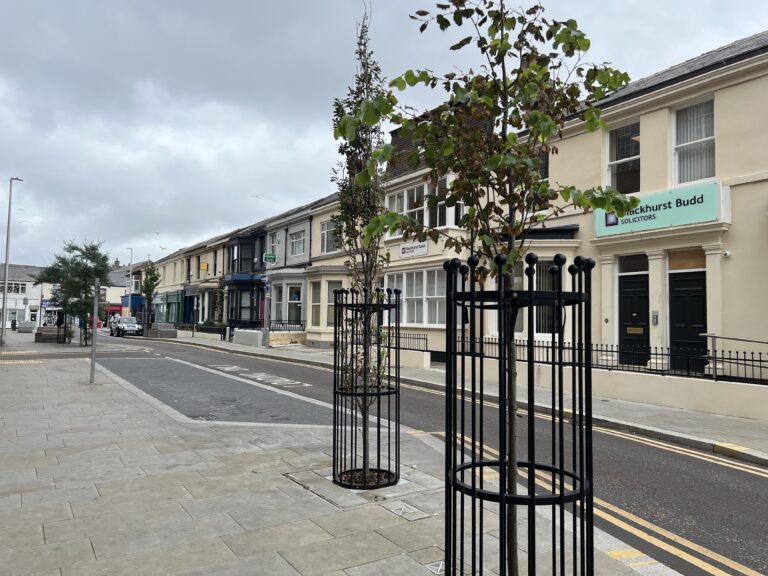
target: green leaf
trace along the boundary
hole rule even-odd
[[[406,82],[402,76],[398,76],[390,81],[389,84],[390,87],[394,87],[401,91],[405,90],[406,86]]]
[[[381,118],[381,115],[373,103],[367,100],[363,100],[360,113],[361,119],[363,123],[369,126],[373,126],[379,122]]]
[[[406,83],[410,86],[413,87],[417,82],[417,77],[413,70],[407,70],[403,75]]]
[[[356,135],[357,127],[357,120],[354,116],[346,115],[342,120],[344,123],[344,136],[347,141],[353,141]]]
[[[450,47],[450,50],[458,50],[469,44],[472,40],[472,36],[469,36],[464,38],[455,44]]]

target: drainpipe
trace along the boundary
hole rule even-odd
[[[288,232],[289,228],[287,226],[284,231],[284,267],[287,267],[287,259],[288,243],[287,245],[288,239]]]
[[[311,213],[309,216],[309,240],[307,254],[307,261],[306,266],[311,266],[311,256],[312,234],[312,230],[313,216]]]

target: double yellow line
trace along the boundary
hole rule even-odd
[[[746,576],[765,576],[756,571],[654,524],[599,498],[594,497],[594,515],[644,541],[714,576],[729,576],[730,573],[707,561],[712,561]],[[457,441],[472,445],[495,458],[499,457],[499,452],[490,446],[481,444],[457,433]],[[536,484],[552,492],[551,475],[539,470],[536,474]],[[528,475],[526,470],[518,469],[519,477],[527,479]],[[568,483],[564,483],[564,488],[569,491],[572,487]],[[444,432],[437,435],[445,436]]]
[[[762,467],[706,453],[664,441],[646,438],[630,433],[599,426],[593,426],[593,431],[631,441],[643,444],[663,450],[683,455],[768,479],[768,470]],[[441,396],[445,395],[444,391],[432,390],[410,385],[400,384],[404,387]],[[553,417],[547,414],[535,413],[536,418],[550,421]],[[498,403],[483,401],[484,406],[492,408],[499,408]],[[563,410],[567,420],[571,415],[570,410]],[[528,410],[517,410],[522,414],[527,414]],[[471,401],[468,394],[465,401]]]

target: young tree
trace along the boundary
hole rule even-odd
[[[400,127],[401,135],[419,144],[407,158],[398,157],[390,144],[373,151],[364,169],[355,176],[356,182],[365,183],[373,180],[383,162],[408,162],[411,167],[428,166],[428,178],[434,186],[443,175],[450,174],[454,177],[444,199],[447,206],[464,205],[459,225],[468,233],[459,236],[421,223],[408,216],[389,212],[373,218],[365,230],[366,238],[401,229],[405,238],[432,240],[478,260],[481,282],[485,276],[503,274],[511,281],[515,263],[524,255],[531,240],[527,232],[571,209],[588,210],[599,207],[622,215],[636,205],[638,200],[601,187],[580,190],[570,184],[541,179],[541,164],[557,151],[557,141],[568,126],[581,122],[589,132],[604,128],[596,102],[628,83],[629,76],[606,65],[587,64],[583,58],[591,43],[573,20],[554,20],[544,16],[544,8],[537,4],[526,10],[510,8],[504,0],[452,0],[437,5],[435,13],[420,9],[411,17],[420,22],[421,33],[434,24],[444,31],[450,28],[469,29],[467,35],[450,47],[457,51],[473,45],[483,65],[476,71],[436,74],[429,70],[410,70],[390,81],[390,87],[401,91],[420,84],[445,91],[445,103],[429,111],[412,113],[400,104],[393,92],[366,101],[339,121],[336,136],[350,139],[360,125],[371,125],[386,119]],[[509,365],[506,383],[508,400],[507,445],[511,448],[508,492],[515,492],[516,428],[515,347],[512,341],[506,342]],[[517,575],[516,513],[512,505],[508,512],[507,571]],[[425,200],[433,208],[440,199],[433,195]]]
[[[106,280],[110,269],[109,256],[101,251],[101,244],[94,242],[86,242],[81,245],[71,242],[65,242],[63,249],[63,253],[55,255],[53,263],[41,271],[35,278],[35,284],[47,283],[53,285],[51,299],[55,305],[61,307],[64,313],[82,318],[83,326],[87,326],[87,316],[92,310],[92,302],[94,285],[97,278],[102,282]]]
[[[369,158],[384,142],[381,120],[380,122],[358,123],[347,139],[340,142],[338,150],[342,160],[332,174],[332,180],[338,188],[339,209],[333,220],[335,228],[335,239],[346,254],[346,266],[352,289],[357,290],[373,303],[377,297],[377,288],[387,261],[388,254],[382,254],[381,232],[370,234],[364,243],[363,235],[365,226],[384,210],[384,194],[381,169],[369,171],[370,178],[362,183],[355,176],[365,168]],[[386,336],[379,334],[371,312],[358,317],[358,326],[350,327],[350,333],[362,335],[362,346],[352,347],[361,357],[348,366],[341,385],[363,392],[355,398],[362,418],[363,482],[370,482],[370,467],[369,413],[374,397],[366,396],[372,388],[381,385],[381,373],[376,369],[384,364],[373,357],[377,352],[374,347],[376,340]],[[383,97],[386,92],[380,66],[374,58],[369,42],[369,18],[366,12],[357,28],[357,43],[355,52],[357,67],[353,81],[345,97],[335,99],[333,105],[333,124],[335,130],[343,118],[352,114],[367,102]],[[358,366],[359,370],[352,370],[349,366]]]
[[[151,320],[151,310],[156,288],[161,283],[161,275],[151,260],[148,260],[143,269],[143,277],[141,287],[141,292],[145,299],[145,317],[143,325],[144,334],[148,333],[149,326],[148,325]]]
[[[215,322],[220,323],[224,323],[224,282],[223,278],[219,278],[215,292],[215,305],[214,310]]]

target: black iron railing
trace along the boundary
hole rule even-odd
[[[712,350],[701,347],[692,348],[678,347],[632,347],[602,344],[592,344],[591,349],[592,367],[598,369],[712,379],[759,384],[768,384],[768,353],[752,351],[726,350]],[[456,344],[457,350],[464,351],[465,355],[499,359],[499,337],[479,337],[472,339],[459,337]],[[533,358],[535,363],[551,364],[553,351],[550,344],[544,340],[533,343]],[[517,358],[524,361],[528,359],[529,348],[525,340],[516,340]],[[563,351],[566,360],[570,362],[574,351],[572,343],[565,343]]]
[[[263,319],[247,320],[239,320],[231,319],[227,322],[231,332],[236,328],[247,330],[259,330],[263,328]]]
[[[305,330],[305,321],[281,321],[271,320],[270,323],[270,331],[288,331],[301,332]]]
[[[400,346],[399,346],[401,350],[421,351],[425,352],[428,351],[428,339],[427,334],[417,333],[401,333],[399,338]],[[394,342],[389,339],[389,345],[390,347],[394,346]]]

